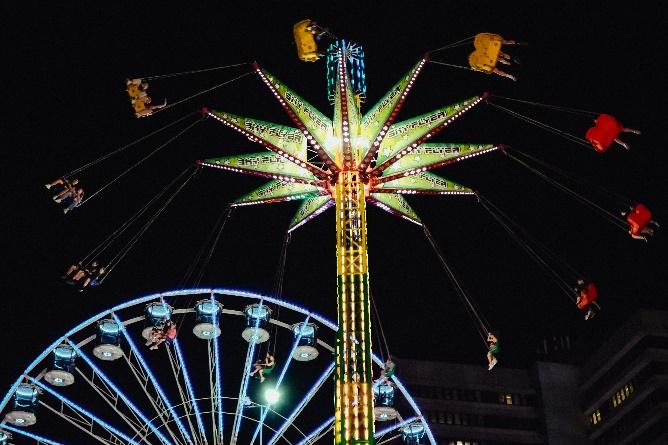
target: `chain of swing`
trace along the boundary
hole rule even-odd
[[[59,203],[69,195],[65,213],[72,208],[81,206],[90,201],[185,134],[207,117],[198,112],[191,112],[103,155],[85,163],[61,176],[59,180],[47,186],[57,184],[65,197],[54,196],[54,200]],[[84,258],[72,265],[63,278],[70,284],[78,285],[80,292],[90,284],[97,285],[103,283],[117,266],[126,256],[197,172],[196,166],[191,166],[182,172],[89,252]],[[190,119],[196,115],[202,116],[180,130],[166,141],[160,144],[102,185],[85,199],[83,199],[83,188],[74,188],[80,181],[73,176],[89,172],[93,168],[133,147]],[[225,66],[143,77],[142,81],[164,79],[248,65],[247,62]],[[216,224],[218,234],[214,242],[206,241],[211,244],[211,249],[195,280],[199,284],[218,239],[231,210],[228,207],[226,217]],[[171,104],[173,106],[195,97],[236,81],[252,73],[248,72],[239,76],[203,90]],[[123,242],[121,242],[130,229],[138,227],[137,231]],[[191,280],[189,274],[183,281]],[[191,276],[197,265],[189,272]]]

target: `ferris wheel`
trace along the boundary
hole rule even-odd
[[[36,443],[49,445],[73,443],[132,444],[312,444],[327,436],[335,423],[331,414],[336,324],[310,310],[287,301],[242,290],[218,289],[187,289],[148,295],[122,303],[92,317],[69,330],[42,352],[17,379],[0,403],[3,419],[0,425],[0,445]],[[435,442],[419,408],[398,378],[394,376],[374,384],[376,443],[403,441],[409,443]],[[156,334],[172,323],[179,334],[156,338]],[[274,365],[265,367],[264,356],[275,356]],[[374,355],[374,363],[381,367],[382,361]]]

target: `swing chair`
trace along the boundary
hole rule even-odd
[[[293,33],[299,59],[305,62],[314,62],[320,59],[323,55],[318,52],[318,47],[316,43],[316,35],[320,35],[324,31],[319,28],[316,23],[309,19],[305,19],[294,24],[293,29]]]

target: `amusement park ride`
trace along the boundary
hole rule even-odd
[[[264,304],[269,301],[307,317],[303,322],[282,323],[295,334],[290,356],[300,362],[317,357],[316,343],[333,351],[334,362],[315,386],[316,391],[329,376],[334,375],[334,415],[314,434],[305,436],[300,444],[314,443],[333,422],[334,444],[373,445],[380,439],[375,422],[398,418],[390,402],[397,386],[413,406],[413,417],[395,424],[406,444],[436,443],[425,421],[396,376],[374,380],[373,362],[388,372],[387,365],[372,354],[366,211],[368,203],[419,226],[424,224],[402,195],[477,195],[473,190],[428,171],[504,148],[493,144],[431,142],[432,138],[458,118],[489,98],[484,93],[406,120],[397,121],[400,110],[429,58],[428,52],[365,114],[361,108],[365,99],[364,56],[361,46],[339,39],[321,54],[314,39],[329,32],[306,19],[293,27],[299,59],[310,62],[326,57],[329,99],[334,108],[332,118],[327,117],[255,61],[252,68],[295,124],[291,127],[205,108],[200,113],[229,127],[270,151],[200,160],[197,165],[270,178],[266,184],[231,203],[234,207],[298,200],[303,201],[288,229],[289,234],[331,207],[335,208],[338,319],[336,325],[306,310],[274,298],[212,289],[173,292],[148,296],[117,307],[73,329],[31,365],[1,402],[6,417],[0,428],[0,445],[8,444],[9,432],[41,443],[56,444],[61,443],[22,428],[36,422],[34,411],[42,395],[49,395],[58,399],[62,408],[47,408],[102,443],[224,444],[223,413],[218,350],[219,318],[224,315],[243,315],[245,322],[244,338],[249,346],[229,443],[236,444],[244,408],[249,406],[246,392],[256,344],[268,340],[267,323],[279,324]],[[131,324],[144,320],[143,338],[149,338],[153,329],[178,314],[194,313],[198,323],[193,331],[198,338],[207,340],[211,394],[210,421],[205,427],[177,339],[165,342],[183,404],[178,406],[167,402],[170,397],[157,382],[158,378],[134,343]],[[55,390],[73,383],[75,368],[132,431],[128,433],[109,425]],[[154,420],[145,414],[84,349],[88,343],[97,345],[92,354],[103,362],[125,358],[158,413]],[[165,105],[150,107],[145,82],[128,80],[128,93],[138,117],[146,117],[166,109]],[[167,298],[203,294],[194,308],[173,309]],[[332,346],[315,340],[316,322],[337,332]],[[229,296],[251,298],[256,302],[241,309],[225,310],[222,303]],[[260,420],[250,443],[258,439],[262,445],[263,423],[270,409],[268,405],[261,408]],[[275,428],[270,444],[278,442],[295,418],[288,415],[282,427]],[[137,305],[147,305],[143,315],[122,319],[119,315]],[[624,129],[620,125],[603,136],[606,150]],[[500,55],[500,44],[481,57],[494,66]],[[90,378],[75,366],[78,358],[93,371]],[[637,229],[638,234],[652,218],[645,214]],[[61,197],[76,207],[76,193]],[[38,364],[52,358],[44,373]],[[86,422],[62,410],[65,405]],[[131,350],[125,353],[120,346],[122,338]],[[293,411],[299,414],[310,397]],[[492,69],[478,66],[476,70],[494,73]],[[67,192],[67,183],[54,185]],[[276,387],[287,371],[287,362]],[[93,433],[94,427],[105,431]]]
[[[236,201],[234,205],[239,206],[299,199],[304,201],[288,230],[293,230],[335,205],[337,248],[338,316],[339,328],[336,341],[336,405],[335,444],[373,444],[373,407],[369,286],[366,220],[366,204],[370,203],[419,225],[420,220],[400,194],[473,194],[472,190],[425,171],[498,149],[492,145],[447,144],[426,142],[453,121],[483,100],[481,95],[392,126],[405,100],[427,59],[422,59],[365,115],[361,114],[355,97],[363,92],[356,91],[350,79],[354,47],[342,41],[331,48],[329,57],[334,68],[334,117],[330,120],[264,69],[254,63],[254,69],[295,123],[297,129],[210,110],[204,112],[273,152],[202,160],[202,165],[275,178],[265,185]],[[317,153],[324,168],[307,161],[307,146]]]

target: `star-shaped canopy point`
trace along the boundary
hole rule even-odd
[[[270,182],[235,201],[233,205],[238,206],[297,200],[304,200],[289,227],[291,232],[335,204],[333,186],[340,171],[357,171],[365,182],[366,201],[421,226],[421,220],[401,195],[408,194],[440,195],[473,194],[473,190],[427,171],[498,149],[499,145],[485,144],[427,142],[456,119],[484,100],[485,95],[473,97],[397,123],[396,118],[427,59],[427,54],[387,92],[363,117],[349,79],[347,44],[338,42],[335,55],[338,66],[333,118],[329,119],[271,74],[254,62],[253,68],[295,124],[295,128],[217,111],[206,111],[208,115],[241,133],[252,142],[262,145],[268,151],[208,159],[198,162],[204,166],[271,178]]]

